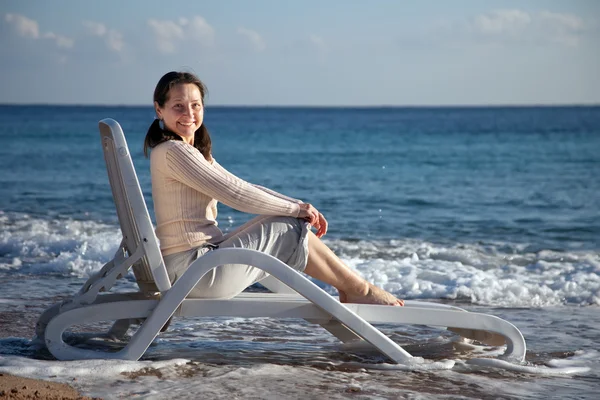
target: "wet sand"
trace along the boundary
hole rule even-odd
[[[0,399],[12,399],[16,400],[31,399],[66,400],[92,400],[93,398],[81,395],[76,389],[66,384],[47,381],[39,379],[34,379],[26,378],[0,373]]]
[[[25,378],[4,373],[0,373],[0,400],[9,399],[17,400],[28,399],[70,400],[74,399],[85,400],[91,400],[91,397],[83,396],[73,387],[67,384],[48,381],[40,379]],[[2,326],[2,330],[0,330],[0,338],[13,337],[33,337],[35,333],[34,329],[36,320],[44,307],[40,307],[27,306],[23,309],[0,312],[0,326]]]

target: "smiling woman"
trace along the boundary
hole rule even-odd
[[[151,126],[146,137],[144,145],[144,153],[148,156],[147,149],[152,148],[166,140],[182,140],[198,149],[207,160],[211,160],[211,140],[207,129],[203,123],[204,117],[204,101],[207,91],[205,86],[197,77],[189,73],[172,71],[164,75],[159,81],[154,92],[154,106],[157,118]]]
[[[320,239],[327,231],[327,220],[312,205],[286,196],[266,188],[251,184],[237,177],[218,164],[211,154],[211,139],[203,120],[205,86],[194,74],[183,72],[169,72],[160,79],[154,92],[154,104],[157,117],[148,130],[144,145],[145,155],[151,147],[151,167],[152,193],[157,226],[156,231],[170,280],[176,281],[195,259],[216,247],[242,247],[267,253],[294,268],[335,287],[342,302],[367,303],[402,306],[403,302],[384,290],[370,284],[342,262]],[[226,298],[235,296],[251,285],[267,277],[262,269],[240,265],[222,265],[206,274],[192,291],[190,297]],[[217,226],[217,205],[218,201],[238,210],[258,216],[225,236]],[[315,235],[310,229],[311,224],[318,230]]]
[[[194,139],[196,130],[202,126],[203,118],[203,107],[201,94],[198,86],[191,83],[177,85],[169,91],[170,97],[163,105],[155,100],[154,106],[159,120],[163,121],[164,127],[180,136],[186,143],[194,145]]]

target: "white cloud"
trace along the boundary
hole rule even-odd
[[[317,48],[319,52],[323,53],[327,51],[327,46],[324,40],[320,37],[316,35],[312,34],[310,35],[309,36],[309,41]]]
[[[200,16],[195,16],[190,20],[184,18],[180,18],[176,21],[168,20],[157,20],[151,19],[146,22],[153,32],[156,39],[156,43],[158,50],[164,53],[174,53],[177,49],[177,44],[187,40],[195,41],[207,46],[213,45],[214,39],[214,29],[207,23],[205,19]]]
[[[585,21],[581,18],[571,14],[543,11],[536,13],[530,13],[516,9],[511,10],[496,10],[476,16],[468,23],[467,30],[478,37],[496,40],[516,40],[524,42],[534,42],[539,43],[552,42],[575,47],[579,42],[580,37],[586,28]]]
[[[87,30],[90,35],[99,37],[104,39],[106,46],[112,51],[119,53],[124,49],[125,43],[123,39],[123,35],[119,31],[112,29],[107,28],[104,24],[98,22],[92,21],[83,21],[82,23]]]
[[[43,37],[49,39],[51,39],[55,41],[57,46],[61,48],[72,48],[74,44],[74,40],[70,38],[51,32],[46,32]]]
[[[183,38],[183,28],[178,23],[171,21],[160,21],[151,19],[148,20],[148,24],[155,34],[159,51],[166,53],[173,53],[175,49],[174,41]]]
[[[32,39],[49,39],[54,41],[57,47],[62,48],[72,48],[74,44],[74,40],[73,39],[50,31],[45,33],[41,34],[37,21],[31,19],[19,14],[12,14],[10,13],[5,15],[5,21],[12,25],[20,36]]]
[[[578,46],[580,38],[586,27],[584,21],[579,17],[569,14],[554,13],[547,11],[542,11],[540,14],[540,21],[545,31],[549,33],[555,42],[564,44],[570,46]]]
[[[486,34],[507,34],[512,35],[517,34],[525,29],[532,21],[531,17],[528,13],[518,10],[496,10],[489,13],[476,16],[473,23],[475,29],[480,32]]]
[[[83,26],[88,30],[88,33],[94,36],[97,36],[101,37],[106,34],[108,30],[104,24],[92,21],[87,21],[87,20],[82,22]]]
[[[205,19],[200,16],[195,16],[188,25],[188,30],[192,37],[192,39],[199,41],[207,45],[212,45],[214,41],[214,29],[209,25]]]
[[[237,33],[247,38],[255,50],[260,52],[266,50],[266,44],[264,40],[261,35],[257,32],[253,30],[248,29],[244,27],[238,27]]]
[[[38,23],[34,20],[28,18],[22,15],[9,13],[5,15],[5,20],[11,24],[13,24],[19,35],[35,39],[39,38],[39,30]]]
[[[540,18],[545,22],[557,27],[573,31],[581,31],[584,29],[585,25],[582,19],[576,16],[569,14],[554,13],[547,11],[542,11],[540,14]]]
[[[116,52],[121,52],[123,49],[125,44],[123,40],[122,34],[115,30],[109,30],[108,35],[107,33],[106,43],[109,49]]]

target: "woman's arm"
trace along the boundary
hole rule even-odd
[[[317,229],[316,236],[320,238],[326,234],[328,227],[328,223],[324,216],[310,204],[307,204],[300,200],[287,196],[265,187],[250,183],[252,186],[278,198],[299,204],[302,204],[301,209],[301,217],[302,219],[305,212],[308,216],[303,218],[307,220]],[[217,168],[223,173],[233,175],[223,167],[213,158],[213,167]]]
[[[295,217],[302,217],[300,205],[296,202],[277,197],[258,188],[230,173],[220,166],[216,167],[207,161],[197,149],[183,142],[171,142],[171,146],[165,154],[166,164],[170,174],[173,178],[237,210],[253,214],[274,215],[287,215]]]
[[[302,200],[296,199],[285,195],[268,188],[255,184],[251,184],[258,189],[270,194],[274,196],[285,200],[299,204],[305,203]]]
[[[278,198],[286,200],[292,202],[300,204],[304,203],[303,201],[287,196],[273,190],[256,184],[250,183],[254,187],[267,193]],[[225,174],[233,175],[233,174],[220,165],[213,157],[213,166]]]

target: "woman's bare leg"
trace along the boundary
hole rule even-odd
[[[304,272],[310,276],[333,286],[338,290],[340,302],[371,304],[398,305],[401,306],[405,303],[398,299],[388,292],[369,283],[347,266],[318,238],[310,231],[308,243],[309,252],[307,265]]]

